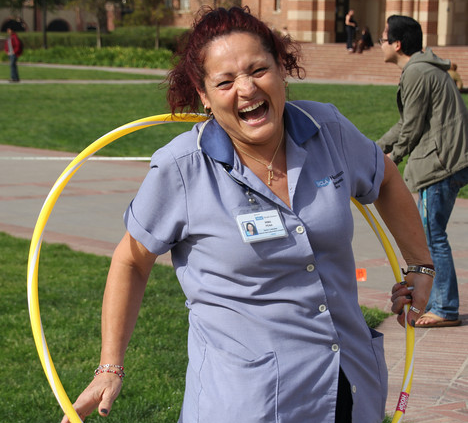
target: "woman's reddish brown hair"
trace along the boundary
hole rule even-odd
[[[302,79],[303,77],[304,69],[298,65],[299,53],[299,46],[287,35],[282,35],[272,30],[263,22],[252,15],[248,7],[233,7],[229,9],[221,8],[214,9],[205,6],[200,9],[198,16],[193,23],[192,30],[186,34],[185,39],[175,57],[176,65],[169,74],[166,81],[168,85],[167,98],[172,114],[178,111],[199,112],[201,104],[197,90],[204,91],[204,85],[205,73],[204,66],[206,47],[213,39],[235,32],[247,32],[259,37],[263,46],[275,59],[278,65],[282,65],[289,75]]]

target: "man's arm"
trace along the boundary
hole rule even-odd
[[[399,103],[399,107],[401,111],[401,124],[398,139],[394,144],[390,157],[396,164],[400,163],[404,157],[410,154],[419,143],[423,134],[427,116],[429,112],[431,91],[426,75],[417,68],[409,67],[404,73],[402,77]]]
[[[380,139],[375,142],[379,145],[385,154],[392,153],[394,144],[398,142],[401,130],[402,122],[401,117],[400,120],[387,131]]]

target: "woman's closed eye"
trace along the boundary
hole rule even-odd
[[[233,81],[231,80],[225,80],[216,84],[216,88],[224,88],[224,89],[229,87],[229,86],[233,84]]]
[[[228,80],[223,80],[215,84],[216,88],[223,89],[229,89],[235,81],[232,79],[226,79]],[[260,77],[264,75],[268,70],[268,67],[260,67],[255,69],[248,75],[251,77]]]
[[[256,77],[264,75],[267,72],[268,68],[266,67],[262,67],[255,69],[252,73],[252,75],[256,76]]]

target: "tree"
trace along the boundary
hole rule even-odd
[[[0,0],[0,7],[4,8],[8,8],[13,11],[19,11],[21,10],[23,6],[24,0]]]
[[[112,0],[114,1],[106,0],[67,0],[67,5],[71,7],[77,7],[88,12],[92,14],[96,17],[97,24],[96,29],[96,46],[101,49],[102,46],[102,34],[108,32],[107,21],[107,4],[112,3],[121,4],[121,0]]]
[[[47,37],[47,10],[54,10],[58,7],[66,4],[67,0],[34,0],[34,8],[39,7],[42,12],[42,24],[43,44],[43,48],[46,49],[48,48]]]
[[[22,19],[20,18],[21,14],[20,12],[22,8],[22,1],[16,0],[0,0],[0,8],[6,8],[10,9],[11,17],[3,22],[1,26],[3,31],[6,31],[7,27],[10,27],[17,32],[25,29],[24,23]]]
[[[160,33],[160,27],[165,18],[169,16],[172,11],[166,7],[164,0],[134,0],[132,3],[133,12],[125,16],[125,25],[140,25],[155,26],[155,49],[159,49]]]
[[[65,4],[67,0],[34,0],[34,12],[38,7],[42,12],[42,24],[43,44],[43,48],[46,49],[48,48],[47,37],[47,11],[56,9],[56,8]],[[36,17],[36,12],[35,15]]]

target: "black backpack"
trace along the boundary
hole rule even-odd
[[[18,37],[19,45],[19,47],[18,56],[22,54],[24,46],[24,44],[22,40]]]

